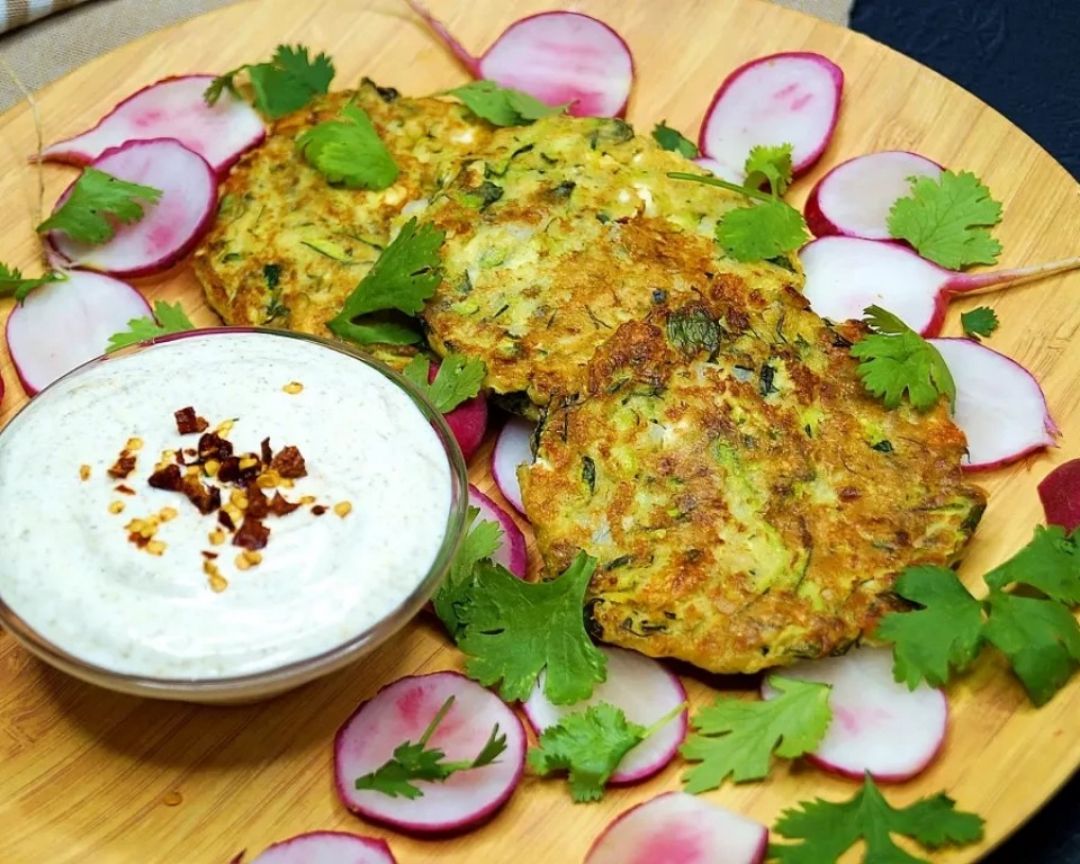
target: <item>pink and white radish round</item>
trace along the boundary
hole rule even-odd
[[[929,340],[940,352],[956,384],[956,401],[953,419],[967,438],[968,453],[961,465],[967,470],[986,470],[1009,464],[1031,453],[1055,444],[1058,431],[1051,417],[1043,391],[1034,376],[1014,360],[973,340],[961,338],[940,338]]]
[[[307,833],[273,844],[252,860],[251,864],[396,864],[396,860],[385,840],[336,831],[317,831]],[[234,861],[238,862],[243,859],[239,855]]]
[[[1074,459],[1056,467],[1038,485],[1038,492],[1048,524],[1060,526],[1071,532],[1080,527],[1080,459]]]
[[[572,705],[554,706],[544,695],[545,672],[540,674],[533,692],[523,706],[528,720],[538,735],[567,715],[585,710],[590,705],[606,702],[622,709],[628,719],[647,728],[686,702],[687,696],[681,681],[658,661],[635,652],[623,649],[601,646],[599,650],[607,656],[607,676],[605,681],[597,686],[589,699]],[[625,756],[610,779],[613,784],[628,784],[638,782],[659,772],[672,760],[685,736],[687,728],[687,711],[683,710]]]
[[[496,484],[506,500],[524,515],[520,484],[517,473],[519,466],[531,464],[535,459],[531,447],[531,441],[536,429],[536,423],[522,418],[514,417],[507,420],[499,434],[492,453],[492,474]]]
[[[419,835],[445,834],[463,831],[487,820],[508,800],[522,776],[527,745],[523,726],[512,710],[488,690],[456,672],[439,672],[426,675],[406,677],[386,686],[361,706],[340,728],[334,741],[335,785],[344,806],[366,819]],[[441,783],[419,782],[424,794],[417,798],[391,797],[375,790],[356,790],[354,780],[378,769],[393,757],[394,749],[407,740],[417,742],[433,718],[452,695],[455,700],[429,741],[429,745],[441,749],[450,761],[472,759],[481,751],[496,724],[506,737],[506,749],[494,763],[480,768],[457,772]]]
[[[765,826],[700,797],[682,792],[668,792],[631,808],[621,814],[597,837],[585,858],[585,864],[760,864],[765,860],[768,832]]]
[[[895,681],[892,670],[892,653],[889,649],[862,647],[838,657],[802,662],[775,672],[779,676],[830,684],[829,703],[833,719],[820,745],[808,758],[825,770],[860,780],[867,772],[881,782],[899,782],[917,775],[929,765],[941,749],[945,739],[948,711],[944,693],[921,683],[914,691]],[[761,693],[765,699],[775,698],[777,692],[765,678]]]
[[[527,571],[527,549],[524,535],[513,519],[507,512],[474,486],[469,485],[469,503],[480,510],[478,520],[492,521],[499,525],[503,533],[502,542],[499,548],[492,557],[493,562],[501,565],[518,578],[525,578]]]
[[[633,60],[626,42],[608,25],[588,15],[566,11],[551,11],[529,16],[511,24],[479,58],[470,54],[440,21],[418,0],[408,0],[410,5],[474,78],[492,80],[503,86],[526,92],[548,105],[570,104],[568,111],[573,116],[624,116],[634,76]]]
[[[49,232],[45,241],[68,266],[84,267],[117,276],[141,276],[165,270],[189,252],[210,225],[217,205],[217,180],[207,161],[174,139],[155,139],[144,141],[132,141],[107,151],[90,166],[120,179],[160,189],[162,194],[157,204],[144,203],[144,215],[137,222],[117,226],[115,235],[103,245],[88,245],[75,241],[59,230]],[[58,201],[54,212],[63,204],[70,192],[70,187]]]
[[[204,93],[214,79],[212,75],[188,75],[167,78],[139,90],[119,103],[92,128],[78,135],[45,147],[42,155],[44,160],[85,166],[100,158],[105,152],[128,142],[164,138],[176,139],[188,149],[202,156],[218,175],[224,174],[242,153],[260,143],[265,135],[265,128],[258,114],[247,102],[224,90],[213,107],[205,102]]]
[[[829,143],[837,121],[844,81],[842,70],[828,58],[812,52],[788,52],[757,58],[737,68],[723,81],[706,113],[699,137],[699,150],[711,161],[704,166],[722,179],[739,184],[745,179],[744,163],[752,148],[759,145],[793,144],[793,173],[797,176],[805,171],[819,159]]]
[[[459,446],[466,461],[472,458],[480,447],[487,429],[488,413],[487,398],[482,394],[478,394],[462,403],[443,416]],[[433,363],[429,366],[428,377],[429,384],[433,381],[439,369],[439,363]]]
[[[132,319],[151,316],[150,306],[140,293],[130,285],[111,277],[86,271],[74,270],[66,273],[66,279],[46,284],[33,291],[24,302],[15,306],[6,323],[6,340],[16,371],[27,395],[32,396],[74,368],[104,353],[111,335],[125,330]]]

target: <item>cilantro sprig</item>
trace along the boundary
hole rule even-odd
[[[146,316],[129,320],[127,330],[109,336],[106,352],[112,352],[125,347],[156,339],[162,336],[196,329],[194,324],[188,317],[179,303],[171,304],[165,301],[159,300],[154,303],[154,317]]]
[[[920,799],[905,808],[895,808],[887,802],[868,774],[861,789],[849,801],[831,802],[820,799],[805,801],[783,813],[773,828],[775,834],[798,843],[770,844],[767,857],[783,864],[835,864],[845,852],[862,839],[866,845],[863,861],[884,864],[930,864],[925,859],[914,857],[899,847],[893,839],[893,835],[905,836],[932,851],[946,845],[963,845],[977,842],[982,836],[984,821],[977,814],[956,810],[954,801],[943,794]]]
[[[338,119],[326,120],[304,131],[297,139],[296,144],[306,160],[333,184],[339,184],[348,188],[385,189],[395,181],[400,171],[365,111],[353,103],[343,108]]]
[[[686,760],[701,763],[688,770],[683,779],[687,791],[695,794],[717,788],[730,776],[736,783],[765,778],[769,772],[772,755],[793,759],[816,748],[823,738],[832,717],[828,702],[830,688],[825,684],[773,676],[768,681],[780,694],[774,699],[749,701],[732,698],[720,698],[712,706],[701,709],[690,721],[695,733],[690,735],[679,750]]]
[[[434,610],[451,636],[456,639],[463,630],[464,623],[459,612],[469,601],[474,570],[480,562],[491,557],[500,547],[504,532],[498,523],[486,520],[478,520],[480,509],[469,505],[467,512],[463,539],[451,564],[449,572],[433,598]]]
[[[214,105],[226,89],[235,96],[241,96],[235,80],[240,74],[246,72],[251,85],[255,105],[266,118],[276,119],[304,107],[315,95],[327,93],[335,72],[333,61],[324,53],[319,53],[313,60],[306,45],[278,45],[270,62],[242,65],[214,79],[203,94],[207,104]]]
[[[434,379],[429,383],[430,359],[424,355],[418,355],[404,368],[403,373],[432,403],[440,413],[447,413],[478,394],[486,375],[486,364],[481,360],[457,354],[450,354],[442,359]]]
[[[961,326],[966,336],[976,339],[980,337],[987,338],[999,328],[999,320],[994,310],[989,307],[983,306],[961,313]]]
[[[49,271],[39,277],[24,277],[19,269],[0,263],[0,298],[12,296],[17,302],[22,303],[31,292],[42,285],[66,280],[67,276],[61,272]]]
[[[125,181],[94,168],[86,167],[76,181],[66,199],[52,215],[37,226],[36,232],[61,231],[74,241],[91,245],[99,245],[111,239],[116,233],[115,223],[131,224],[140,220],[144,215],[144,206],[158,203],[163,191],[152,187]]]
[[[454,704],[455,698],[452,694],[442,705],[417,742],[406,741],[394,749],[393,757],[373,772],[355,779],[355,788],[359,790],[373,790],[392,797],[404,797],[411,800],[424,796],[422,789],[416,785],[417,781],[442,782],[456,773],[493,764],[506,748],[506,738],[496,723],[487,741],[475,758],[469,760],[447,761],[443,750],[427,747],[429,741]]]
[[[667,126],[666,121],[662,121],[653,128],[652,137],[662,149],[678,153],[688,159],[696,159],[699,155],[699,149],[695,144],[684,136],[677,130]]]
[[[767,185],[774,195],[781,196],[786,192],[791,183],[793,175],[793,145],[789,143],[774,146],[766,145],[756,146],[751,149],[744,166],[746,176],[745,187],[758,188]]]
[[[538,119],[565,111],[570,103],[555,106],[551,106],[522,91],[501,86],[491,80],[478,80],[447,91],[448,95],[456,96],[473,113],[496,126],[508,126],[527,125]]]

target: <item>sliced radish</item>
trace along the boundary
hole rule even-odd
[[[524,705],[526,716],[538,735],[568,714],[584,711],[591,705],[606,702],[622,709],[628,719],[647,728],[686,702],[687,696],[681,681],[656,660],[632,651],[603,646],[599,649],[607,656],[607,679],[595,688],[590,699],[572,705],[554,706],[543,694],[545,673],[541,672],[533,692]],[[684,710],[626,755],[610,779],[612,784],[629,784],[645,779],[662,770],[673,758],[686,734],[688,713]]]
[[[329,831],[317,831],[304,834],[273,844],[253,860],[250,864],[397,864],[385,840],[365,837],[345,832]]]
[[[940,331],[949,299],[955,294],[1010,287],[1071,270],[1080,268],[1080,257],[1023,268],[973,273],[961,273],[944,269],[922,258],[907,246],[894,242],[828,235],[815,240],[803,247],[799,254],[805,273],[804,293],[816,313],[835,322],[862,318],[865,307],[878,305],[897,315],[909,326],[925,336],[936,336]]]
[[[104,275],[78,270],[68,272],[66,280],[46,284],[33,291],[22,304],[14,306],[5,327],[8,348],[24,390],[32,396],[64,374],[105,352],[109,337],[126,329],[132,319],[151,315],[150,306],[140,293],[128,284]]]
[[[825,56],[809,52],[793,52],[770,55],[753,60],[736,69],[722,83],[706,113],[699,137],[699,151],[717,164],[712,170],[721,178],[738,183],[745,179],[744,164],[753,146],[793,144],[793,173],[798,176],[818,160],[829,143],[837,120],[844,80],[842,70]]]
[[[204,158],[217,173],[222,174],[247,150],[261,142],[265,135],[265,128],[257,112],[246,102],[225,91],[213,106],[207,105],[202,95],[215,77],[210,75],[190,75],[163,79],[136,92],[118,104],[92,128],[76,136],[47,146],[42,159],[84,166],[101,157],[106,151],[132,141],[173,138]]]
[[[775,671],[777,675],[830,684],[829,702],[833,719],[820,745],[808,758],[826,770],[860,780],[868,771],[877,781],[899,782],[920,774],[937,755],[945,739],[948,711],[944,693],[923,683],[913,690],[894,679],[892,653],[890,649],[862,647],[839,657],[803,662]],[[778,694],[765,680],[762,689],[763,697],[770,700]]]
[[[518,466],[532,463],[534,459],[531,443],[532,437],[536,429],[536,424],[526,419],[514,417],[506,422],[499,434],[493,450],[492,461],[492,474],[496,484],[503,495],[520,513],[524,514],[520,485],[517,473]]]
[[[1038,492],[1048,524],[1061,526],[1071,532],[1080,527],[1080,459],[1074,459],[1055,468],[1038,484]]]
[[[403,678],[383,688],[372,699],[362,704],[337,732],[334,746],[336,787],[343,804],[362,817],[415,834],[438,834],[462,831],[485,821],[506,802],[519,782],[524,766],[526,739],[522,724],[512,710],[486,689],[456,672],[442,672]],[[492,765],[455,773],[442,783],[418,781],[424,793],[419,798],[391,797],[375,790],[356,790],[354,780],[378,769],[392,758],[394,749],[406,741],[416,742],[451,695],[455,700],[428,743],[444,751],[448,761],[472,759],[480,752],[496,724],[506,737],[506,749]]]
[[[469,503],[480,510],[479,519],[497,523],[502,528],[503,534],[502,545],[492,557],[493,561],[503,566],[519,578],[525,578],[527,570],[527,549],[524,535],[511,516],[474,486],[469,486]]]
[[[883,151],[853,158],[831,169],[812,189],[804,209],[807,225],[815,236],[840,235],[887,241],[891,237],[887,224],[890,209],[897,200],[910,194],[910,178],[921,176],[937,179],[943,170],[942,166],[922,156],[906,151]]]
[[[963,462],[965,470],[986,470],[1009,464],[1032,452],[1054,445],[1058,431],[1050,415],[1043,391],[1035,377],[1014,360],[973,340],[961,338],[940,338],[929,340],[941,353],[956,384],[955,422],[967,437],[968,453]]]
[[[486,397],[481,394],[465,401],[444,415],[444,417],[466,460],[470,459],[478,450],[483,440],[487,428],[488,410]],[[428,383],[434,381],[440,364],[434,361],[428,368]]]
[[[550,105],[570,104],[569,113],[575,116],[624,116],[634,76],[633,59],[627,44],[611,27],[588,15],[566,11],[544,12],[521,19],[508,27],[480,58],[471,55],[419,0],[408,0],[409,4],[448,48],[470,74],[477,78],[492,80],[503,86],[521,90]]]
[[[52,231],[47,236],[47,243],[71,266],[83,267],[119,276],[141,276],[167,269],[191,250],[211,223],[217,204],[217,182],[213,171],[204,159],[174,139],[155,139],[144,141],[132,141],[107,151],[92,163],[92,167],[121,179],[157,188],[163,193],[158,203],[146,206],[144,215],[139,221],[118,227],[112,239],[100,246],[90,246],[74,241],[62,232]],[[57,203],[57,209],[67,197],[66,192]]]
[[[631,808],[618,816],[595,840],[586,857],[585,864],[759,864],[765,860],[768,836],[765,826],[702,798],[683,792],[668,792]]]

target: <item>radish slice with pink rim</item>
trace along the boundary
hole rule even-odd
[[[818,181],[809,194],[804,210],[807,225],[815,236],[840,235],[887,241],[891,237],[887,223],[889,212],[897,200],[910,194],[910,178],[920,176],[937,179],[943,171],[942,166],[920,155],[906,151],[882,151],[853,158],[834,167]]]
[[[480,510],[478,519],[497,523],[502,528],[503,537],[501,546],[491,558],[494,562],[503,566],[518,578],[524,578],[527,571],[527,549],[524,535],[511,516],[474,486],[469,485],[469,503]]]
[[[530,464],[535,460],[531,447],[531,440],[536,428],[536,423],[522,418],[514,417],[507,420],[499,434],[494,447],[492,457],[492,475],[500,491],[509,503],[524,515],[520,484],[517,473],[519,466]]]
[[[973,340],[961,338],[929,339],[942,355],[956,384],[956,402],[953,419],[967,437],[968,454],[961,464],[965,470],[986,470],[1009,464],[1030,453],[1055,445],[1058,431],[1050,415],[1043,391],[1035,377],[1016,361]]]
[[[396,860],[385,840],[336,831],[317,831],[304,834],[273,844],[252,860],[251,864],[396,864]],[[233,859],[238,863],[242,858]]]
[[[804,293],[816,314],[835,322],[862,318],[865,307],[877,305],[897,315],[910,327],[925,336],[935,336],[940,332],[948,302],[954,295],[1010,287],[1080,268],[1080,257],[1023,268],[966,273],[947,270],[921,257],[901,243],[839,236],[826,236],[809,243],[798,252],[805,274]]]
[[[89,164],[111,149],[130,141],[172,138],[204,158],[217,173],[222,174],[246,151],[261,142],[265,135],[265,127],[257,112],[249,105],[226,90],[212,107],[206,103],[202,95],[215,77],[210,75],[189,75],[163,79],[136,92],[118,104],[92,128],[78,135],[45,147],[42,159],[84,166]]]
[[[488,414],[487,400],[482,393],[465,401],[444,415],[446,421],[466,460],[472,459],[482,443],[487,428]],[[435,379],[440,363],[434,362],[429,365],[428,376],[429,384]]]
[[[165,270],[190,251],[210,225],[217,205],[217,183],[215,175],[205,160],[173,139],[155,139],[146,141],[132,141],[106,152],[90,166],[120,179],[160,189],[162,194],[157,204],[143,203],[144,214],[137,222],[118,226],[115,235],[106,243],[94,246],[76,242],[60,231],[49,231],[46,243],[70,266],[84,267],[117,276],[141,276]],[[57,202],[54,212],[64,203],[71,187]]]
[[[509,799],[522,775],[527,744],[523,726],[513,711],[489,691],[456,672],[441,672],[403,678],[381,689],[373,698],[362,704],[337,732],[334,744],[335,782],[339,796],[347,808],[363,817],[417,835],[458,833],[486,821]],[[455,700],[427,744],[442,749],[449,761],[472,759],[482,750],[496,724],[506,737],[506,750],[490,765],[455,773],[442,783],[417,781],[424,795],[414,799],[390,796],[374,790],[356,790],[355,780],[378,769],[393,757],[393,750],[406,741],[416,742],[451,695]]]
[[[819,159],[829,143],[837,120],[844,80],[843,71],[828,58],[812,52],[793,52],[770,55],[753,60],[737,68],[722,83],[706,113],[699,137],[699,151],[715,163],[714,174],[735,184],[745,180],[744,163],[753,146],[793,144],[793,174],[801,174]]]
[[[913,690],[894,679],[892,653],[889,649],[862,647],[839,657],[803,662],[774,671],[779,676],[830,684],[829,704],[834,717],[820,745],[806,758],[826,770],[857,780],[869,772],[874,779],[883,782],[900,782],[920,774],[938,754],[945,740],[948,710],[944,693],[923,683]],[[764,699],[775,698],[776,692],[765,679],[762,688]]]
[[[65,280],[46,284],[34,290],[23,303],[15,306],[7,320],[6,339],[18,375],[26,393],[32,396],[69,371],[105,352],[110,336],[125,330],[132,319],[151,316],[150,306],[140,293],[130,285],[110,277],[85,271],[69,271]]]
[[[418,0],[407,0],[411,8],[419,15],[473,77],[495,81],[502,86],[522,90],[549,105],[571,103],[568,112],[575,116],[624,116],[634,76],[633,60],[626,42],[609,26],[589,15],[566,11],[544,12],[521,19],[508,27],[481,57],[472,56],[439,20]]]
[[[765,826],[700,797],[682,792],[669,792],[653,798],[622,813],[597,837],[585,858],[585,864],[761,864],[765,859],[768,837]]]
[[[591,705],[607,702],[623,710],[628,720],[648,728],[687,702],[687,695],[681,681],[656,660],[629,650],[602,646],[600,650],[607,656],[607,676],[605,681],[597,686],[589,699],[572,705],[558,706],[552,704],[543,694],[545,672],[540,674],[533,692],[523,707],[530,724],[538,735],[567,715],[584,711]],[[608,781],[616,785],[634,783],[650,777],[664,768],[675,755],[686,734],[688,718],[687,711],[683,710],[626,755]]]
[[[1074,459],[1055,468],[1038,485],[1038,492],[1048,524],[1061,526],[1071,532],[1080,527],[1080,459]]]

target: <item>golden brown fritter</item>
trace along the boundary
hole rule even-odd
[[[750,286],[739,292],[728,282],[693,303],[658,307],[647,321],[622,325],[590,361],[582,394],[553,402],[542,422],[536,464],[520,472],[525,506],[549,572],[559,572],[581,548],[600,560],[589,591],[588,617],[598,638],[655,656],[676,657],[717,673],[747,672],[844,651],[897,602],[890,590],[898,573],[909,564],[951,564],[959,555],[984,510],[984,493],[964,481],[959,465],[967,444],[942,404],[923,415],[906,406],[890,411],[863,391],[845,338],[814,315],[794,288],[770,299]],[[732,291],[749,297],[741,322],[729,315]]]

